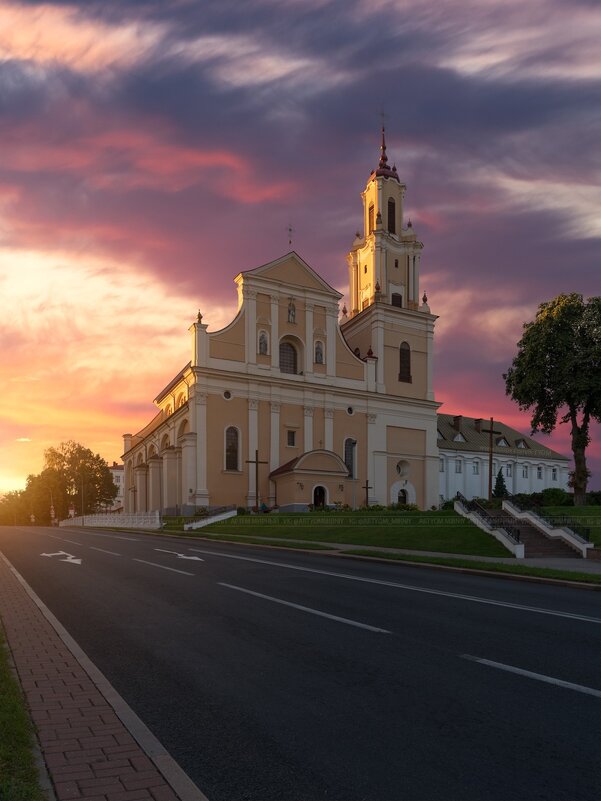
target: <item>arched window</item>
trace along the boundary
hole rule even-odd
[[[280,370],[282,373],[295,374],[297,373],[297,352],[293,345],[288,342],[281,342],[279,348],[279,358]]]
[[[411,371],[411,353],[409,344],[406,342],[402,342],[399,351],[399,381],[411,383],[412,382]]]
[[[268,339],[266,331],[260,331],[259,335],[258,344],[258,351],[260,355],[268,355]]]
[[[344,461],[347,468],[349,478],[356,478],[356,449],[357,441],[351,438],[347,438],[344,443]]]
[[[314,362],[317,364],[324,364],[323,343],[320,341],[316,341],[315,346]]]
[[[374,229],[374,206],[372,203],[369,207],[368,212],[368,233],[372,233]]]
[[[388,199],[388,231],[392,233],[396,233],[396,205],[394,199]]]
[[[391,298],[391,305],[398,307],[402,307],[402,295],[399,293],[392,293]]]
[[[239,434],[238,429],[233,426],[229,426],[225,432],[225,469],[236,471],[239,469]]]

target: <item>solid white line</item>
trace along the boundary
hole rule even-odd
[[[190,576],[194,576],[195,574],[185,571],[173,568],[167,566],[141,559],[133,558],[133,562],[134,561],[157,567],[163,569],[182,574]]]
[[[522,676],[540,681],[601,698],[601,691],[581,685],[565,681],[505,664],[466,654],[462,654],[462,658]]]
[[[51,625],[102,694],[133,737],[153,762],[182,801],[209,801],[206,797],[177,763],[157,738],[113,687],[105,676],[88,657],[77,643],[1,551],[0,557],[31,599]]]
[[[121,556],[121,554],[107,550],[100,548],[99,548],[92,546],[88,546],[90,549],[112,555],[117,556]]]
[[[389,635],[390,631],[327,613],[307,607],[290,602],[223,582],[219,582],[219,585],[225,587],[244,593],[279,604],[332,620],[378,633],[385,633]]]
[[[437,596],[448,597],[471,602],[525,611],[597,624],[601,624],[601,618],[592,617],[565,612],[500,601],[457,593],[426,588],[389,581],[375,579],[348,574],[298,566],[281,562],[211,551],[195,548],[189,548],[189,550],[209,555],[261,564],[348,580],[385,586]]]
[[[105,537],[117,539],[121,540],[132,541],[136,542],[140,540],[136,538],[127,537],[119,535],[109,534],[97,532],[89,530],[85,530],[85,532],[93,536]]]

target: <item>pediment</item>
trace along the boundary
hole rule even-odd
[[[258,277],[294,287],[328,293],[333,299],[338,300],[343,296],[322,279],[298,254],[293,251],[273,261],[254,269],[240,274],[243,278],[252,277]]]
[[[331,476],[348,477],[348,468],[340,457],[333,452],[323,449],[317,449],[308,452],[280,467],[273,471],[270,475],[272,479],[278,476],[291,473],[298,474],[305,474],[309,473],[322,476],[327,475]]]

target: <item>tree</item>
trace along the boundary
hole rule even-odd
[[[493,497],[498,498],[506,498],[508,495],[508,493],[501,467],[497,474],[495,484],[493,491]]]
[[[579,293],[563,294],[548,302],[540,304],[534,321],[525,324],[523,335],[517,346],[518,352],[504,377],[506,384],[506,392],[524,410],[532,410],[531,425],[532,432],[552,433],[558,423],[570,423],[574,470],[571,477],[575,505],[585,505],[589,473],[586,463],[586,449],[590,441],[590,421],[601,422],[601,297],[589,298],[587,303]]]
[[[32,491],[37,483],[42,482],[49,492],[52,487],[56,512],[59,519],[67,517],[69,505],[73,504],[78,514],[88,514],[111,504],[117,493],[117,488],[113,481],[112,475],[105,460],[99,455],[73,441],[62,442],[57,448],[51,447],[44,452],[45,467],[40,476],[31,477]]]

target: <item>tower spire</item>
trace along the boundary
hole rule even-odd
[[[387,167],[388,158],[386,152],[385,129],[384,124],[382,127],[382,132],[381,153],[378,167],[381,169]]]

